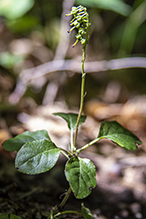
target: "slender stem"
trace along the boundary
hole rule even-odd
[[[62,154],[66,157],[67,157],[68,160],[70,155],[71,158],[72,154],[70,152],[65,150],[65,149],[58,147],[61,151]]]
[[[70,132],[70,150],[72,154],[74,150],[73,136],[73,129],[71,129]]]
[[[59,208],[62,208],[65,204],[69,197],[71,192],[71,188],[69,188],[65,196],[59,206]]]
[[[74,138],[74,148],[76,146],[76,142],[77,138],[78,130],[79,123],[83,108],[84,99],[85,95],[84,93],[85,81],[85,77],[86,73],[82,73],[82,77],[81,90],[81,97],[80,104],[80,108],[77,120],[75,133]]]
[[[53,216],[55,217],[60,216],[60,215],[69,213],[78,214],[80,215],[81,213],[77,211],[71,210],[67,210],[69,211],[60,212]]]
[[[69,159],[69,156],[63,151],[61,151],[62,154],[68,159]]]
[[[83,109],[84,100],[85,94],[84,90],[85,88],[85,76],[86,74],[84,70],[84,64],[86,56],[86,46],[88,42],[89,34],[89,20],[88,18],[87,24],[88,24],[86,32],[86,40],[84,46],[83,44],[82,55],[82,60],[81,65],[82,77],[81,88],[81,92],[80,107],[79,112],[77,120],[75,133],[74,138],[74,148],[76,148],[76,143],[78,131],[79,123]]]
[[[102,138],[97,138],[95,139],[82,147],[83,148],[79,148],[76,152],[76,155],[79,155],[79,153],[87,148],[95,143],[101,139]]]

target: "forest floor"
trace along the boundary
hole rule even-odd
[[[95,218],[102,219],[127,219],[146,218],[146,167],[145,145],[141,146],[137,151],[128,151],[115,145],[108,141],[104,140],[93,146],[80,155],[86,157],[92,160],[96,167],[97,173],[97,186],[91,193],[91,195],[83,200],[76,200],[72,193],[64,209],[76,210],[80,210],[82,201],[86,207],[90,208]],[[14,164],[15,152],[12,153],[4,151],[1,147],[0,156],[0,212],[13,214],[19,216],[23,219],[45,219],[49,216],[49,211],[56,205],[60,203],[64,194],[69,187],[64,175],[64,167],[66,160],[61,156],[56,166],[50,171],[46,173],[34,176],[27,175],[20,173],[15,169]],[[26,129],[33,131],[36,129],[47,129],[56,145],[60,145],[60,141],[66,148],[69,142],[69,134],[65,122],[56,117],[52,117],[46,118],[43,112],[48,111],[47,106],[37,108],[37,114],[31,116],[22,123],[10,129],[18,132],[22,132]],[[78,146],[89,142],[96,134],[99,128],[99,123],[94,119],[89,116],[89,117],[79,132]],[[10,135],[10,131],[1,129],[1,142]],[[82,218],[76,215],[65,215],[61,218]],[[52,111],[56,110],[56,106],[53,106]],[[138,133],[143,139],[144,134]],[[19,117],[25,116],[21,114]]]

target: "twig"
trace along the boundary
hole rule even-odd
[[[56,71],[71,71],[81,73],[80,64],[81,63],[75,60],[55,60],[49,62],[30,69],[25,70],[20,74],[20,78],[26,82],[26,83],[39,77],[41,77],[49,73],[52,73]],[[146,58],[140,57],[133,57],[129,58],[113,59],[108,61],[104,60],[102,61],[86,62],[85,65],[86,69],[86,73],[100,72],[101,71],[116,70],[130,68],[146,68]]]
[[[81,63],[75,60],[54,60],[30,69],[27,69],[21,72],[18,81],[17,85],[14,91],[10,96],[10,102],[16,104],[20,99],[23,95],[26,90],[28,85],[33,83],[36,78],[42,77],[50,73],[52,73],[58,71],[72,71],[77,73],[81,73],[80,64]],[[114,59],[108,61],[106,60],[101,61],[87,62],[85,63],[86,73],[100,72],[104,72],[110,70],[117,70],[131,68],[146,68],[146,58],[142,57],[132,57],[128,58]],[[15,101],[12,100],[16,99],[15,100]]]
[[[63,63],[66,56],[67,51],[69,46],[69,36],[67,33],[67,32],[69,28],[69,18],[65,17],[65,14],[71,9],[73,5],[75,0],[69,0],[71,1],[65,0],[62,3],[62,13],[61,18],[60,33],[60,37],[58,45],[56,49],[54,59],[52,60],[62,60],[62,64]],[[62,74],[59,78],[55,78],[55,80],[52,80],[51,83],[48,83],[46,91],[43,98],[43,104],[51,104],[53,103],[58,91],[58,90],[60,86],[60,82],[61,84],[64,79],[64,75]],[[53,93],[53,95],[50,95],[50,93]]]
[[[67,32],[69,28],[69,18],[65,17],[65,15],[69,10],[70,12],[70,10],[73,5],[75,0],[69,0],[71,1],[65,0],[64,0],[62,4],[63,11],[62,12],[61,20],[60,37],[59,43],[55,52],[55,55],[54,60],[63,59],[65,58],[66,54],[69,44],[69,34],[68,36]]]

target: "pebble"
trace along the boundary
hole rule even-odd
[[[143,217],[141,213],[137,212],[139,213],[136,213],[135,217],[136,215],[136,218],[141,219]]]
[[[130,207],[131,211],[135,214],[141,211],[141,207],[139,203],[135,202],[133,203],[132,203]]]

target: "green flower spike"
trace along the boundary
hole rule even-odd
[[[89,18],[86,7],[84,7],[81,5],[80,5],[76,7],[74,5],[71,10],[68,14],[65,15],[68,16],[73,15],[73,18],[70,23],[71,28],[68,32],[69,34],[72,30],[77,29],[78,32],[77,33],[75,36],[76,37],[76,41],[75,42],[72,46],[73,48],[78,42],[79,40],[83,46],[84,45],[87,44],[88,38],[89,37],[88,34],[88,29],[90,24],[89,22]]]

